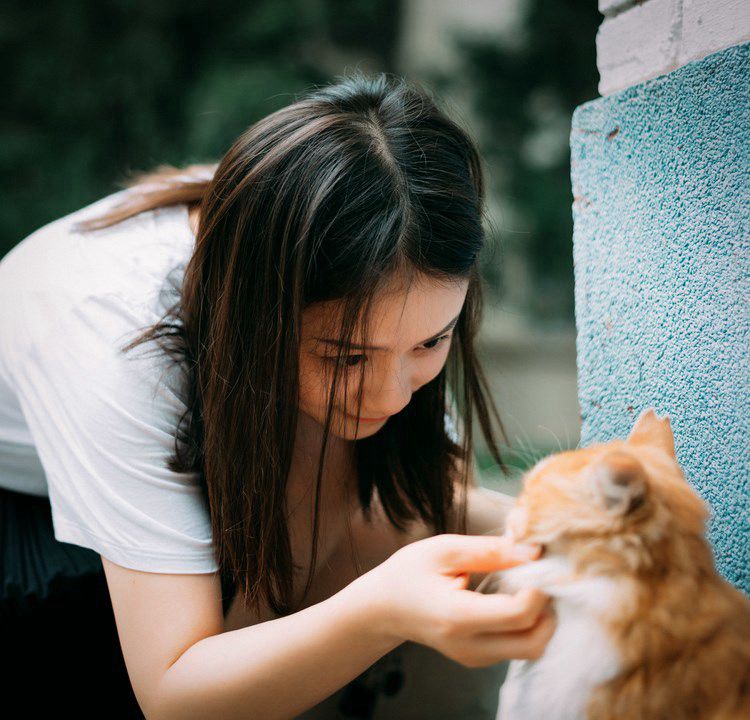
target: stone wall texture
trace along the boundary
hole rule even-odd
[[[671,417],[678,457],[689,480],[713,509],[709,532],[721,573],[746,592],[750,592],[750,351],[750,43],[724,49],[658,78],[579,106],[574,114],[571,133],[578,380],[583,444],[626,436],[640,411],[650,406]]]

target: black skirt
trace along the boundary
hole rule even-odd
[[[58,541],[54,538],[49,498],[25,495],[0,488],[0,632],[4,664],[0,714],[17,713],[26,717],[47,717],[69,711],[76,718],[143,718],[130,684],[121,650],[105,576],[99,555],[90,549]]]
[[[81,579],[93,575],[100,575],[103,571],[100,555],[90,549],[57,541],[53,532],[49,499],[0,489],[0,596],[4,606],[13,604],[20,612],[29,611],[40,602],[51,596],[77,588]]]

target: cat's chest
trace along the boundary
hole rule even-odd
[[[546,586],[541,571],[536,578],[531,571],[524,576],[520,573],[506,581],[506,586],[536,586],[553,596],[558,625],[541,658],[535,661],[517,660],[511,662],[508,674],[501,690],[497,720],[584,720],[587,703],[595,687],[616,675],[621,665],[619,650],[601,619],[603,612],[617,606],[619,589],[613,581],[601,578],[555,583],[548,578]]]
[[[536,661],[513,661],[501,690],[498,720],[583,720],[587,703],[595,687],[615,675],[619,668],[619,656],[613,643],[598,623],[577,613],[558,612],[558,627],[542,658]]]

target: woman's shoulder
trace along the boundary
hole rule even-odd
[[[47,334],[52,326],[69,323],[101,322],[106,315],[105,331],[122,332],[151,324],[159,318],[172,298],[168,293],[189,258],[191,235],[186,206],[180,205],[144,212],[108,228],[83,233],[74,227],[79,220],[96,216],[121,200],[126,190],[112,195],[43,226],[26,237],[0,261],[0,318],[4,331],[13,335],[13,328],[26,335],[37,332],[38,338]]]
[[[81,237],[75,230],[76,223],[104,212],[126,198],[130,190],[126,189],[106,196],[86,206],[43,224],[21,239],[0,261],[0,270],[7,274],[10,267],[17,272],[47,252],[51,251],[57,260],[62,253],[70,250],[79,242]],[[119,228],[115,227],[109,229],[109,234],[115,234]],[[73,261],[74,257],[68,257],[69,264]]]
[[[90,293],[100,287],[104,292],[119,284],[127,288],[130,284],[129,274],[142,277],[152,274],[163,260],[182,259],[191,247],[192,232],[189,225],[187,205],[182,204],[145,211],[109,227],[86,231],[77,226],[81,221],[100,216],[117,204],[125,201],[132,187],[105,197],[85,207],[54,220],[40,227],[21,240],[0,262],[0,273],[17,288],[62,288],[73,285]]]

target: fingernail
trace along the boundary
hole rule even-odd
[[[513,552],[517,558],[527,560],[532,560],[537,558],[540,554],[542,546],[530,544],[518,543],[514,545]]]

